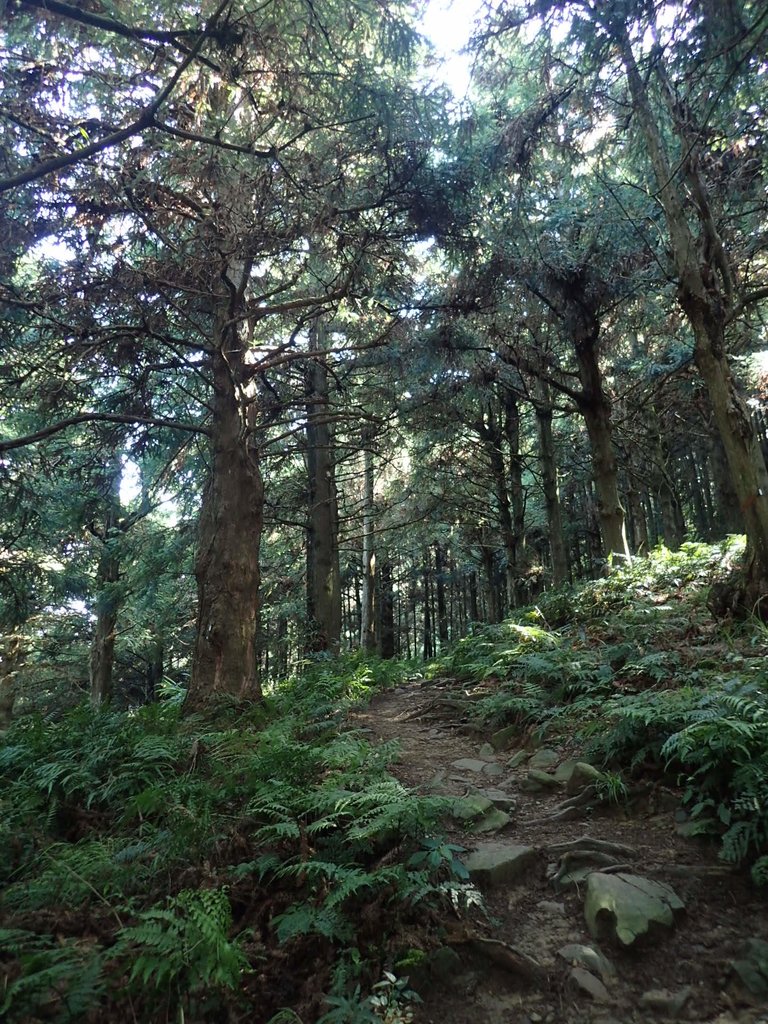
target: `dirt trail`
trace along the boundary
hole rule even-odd
[[[455,681],[415,682],[378,697],[369,708],[355,715],[357,727],[368,729],[381,741],[398,739],[402,754],[392,773],[414,790],[464,797],[482,787],[496,787],[515,799],[508,824],[496,833],[478,836],[456,821],[445,832],[469,851],[488,842],[535,847],[532,864],[519,879],[489,886],[481,884],[486,911],[472,913],[467,925],[446,916],[446,945],[416,986],[426,1000],[416,1015],[419,1024],[630,1024],[675,1020],[717,1024],[768,1024],[768,1007],[748,993],[730,968],[748,938],[768,939],[768,901],[744,873],[724,869],[712,844],[678,834],[679,794],[657,786],[632,802],[631,809],[604,806],[578,812],[573,821],[541,822],[566,798],[562,786],[543,793],[523,792],[530,765],[507,766],[517,747],[484,758],[492,775],[452,766],[459,759],[477,759],[487,738],[468,726],[463,708],[474,696]],[[587,928],[584,911],[585,882],[557,890],[548,878],[559,857],[548,846],[586,837],[633,848],[624,871],[672,886],[686,906],[673,928],[663,928],[626,949],[614,940],[594,941]],[[584,944],[605,955],[616,969],[601,991],[575,969],[577,962],[557,954],[565,945]],[[554,747],[560,762],[578,757],[578,750]],[[597,993],[591,996],[578,983],[576,977]]]

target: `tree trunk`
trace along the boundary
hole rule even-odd
[[[362,558],[362,584],[361,607],[360,647],[368,651],[375,650],[376,642],[374,615],[375,561],[373,539],[374,541],[374,468],[373,453],[371,449],[372,438],[364,436],[364,475]]]
[[[624,512],[619,495],[617,465],[612,438],[611,405],[605,392],[597,355],[597,342],[599,326],[594,318],[582,313],[576,320],[571,339],[575,350],[582,388],[579,404],[579,408],[584,418],[590,443],[594,481],[597,497],[597,508],[604,553],[609,560],[614,556],[624,560],[631,560],[625,531]]]
[[[714,516],[721,536],[732,534],[740,534],[744,532],[744,522],[739,505],[738,499],[732,485],[727,461],[722,443],[718,434],[714,434],[710,439],[710,462],[712,469],[711,483],[714,491]]]
[[[306,456],[309,490],[309,508],[307,532],[307,578],[308,650],[338,652],[341,632],[341,596],[338,539],[338,512],[332,439],[329,421],[329,394],[327,369],[324,357],[324,326],[316,320],[310,330],[309,351],[319,355],[309,361],[306,373],[306,387],[307,395]]]
[[[673,467],[666,435],[659,413],[656,409],[652,409],[650,427],[656,439],[656,444],[653,456],[653,486],[656,494],[661,517],[661,523],[664,542],[668,548],[675,551],[679,548],[685,534],[685,522],[680,500],[673,477]]]
[[[430,564],[429,555],[427,551],[424,558],[423,575],[423,603],[424,607],[423,624],[423,654],[424,660],[430,660],[434,655],[434,648],[431,609],[430,586]]]
[[[19,672],[24,660],[24,649],[21,637],[16,633],[2,638],[2,646],[0,650],[0,730],[5,730],[11,724],[17,691],[17,681]]]
[[[729,468],[732,483],[745,523],[749,549],[748,566],[748,599],[755,603],[768,593],[768,474],[758,438],[746,404],[735,385],[726,356],[725,328],[733,301],[733,273],[714,219],[698,163],[699,139],[676,126],[685,156],[681,169],[689,192],[694,197],[700,237],[695,237],[689,223],[676,171],[671,167],[660,129],[651,109],[647,85],[636,63],[625,23],[613,23],[606,25],[621,49],[633,104],[655,176],[660,202],[664,211],[678,283],[677,301],[687,318],[694,336],[694,361],[705,384]],[[654,68],[664,96],[669,92],[662,68]],[[670,111],[675,122],[674,100],[669,96]]]
[[[511,608],[514,603],[517,574],[517,547],[502,447],[502,433],[494,405],[496,400],[492,397],[489,401],[483,417],[478,421],[476,426],[489,462],[498,511],[499,530],[506,557],[506,568],[505,573],[507,606]],[[499,605],[499,595],[495,596],[494,603]]]
[[[91,703],[96,707],[108,704],[112,698],[115,644],[115,633],[119,609],[121,603],[117,585],[120,577],[120,562],[118,549],[121,517],[120,490],[122,467],[120,453],[116,450],[104,470],[101,486],[105,503],[104,518],[100,533],[100,550],[97,568],[96,620],[90,650],[89,666],[90,694]]]
[[[495,562],[496,550],[486,541],[481,541],[480,546],[481,559],[484,571],[486,584],[485,591],[487,620],[492,623],[502,622],[502,613]]]
[[[469,617],[470,621],[475,623],[480,621],[480,613],[478,603],[478,594],[477,575],[475,571],[471,571],[469,578]]]
[[[198,595],[198,612],[188,705],[194,709],[223,693],[244,700],[261,700],[256,654],[259,608],[259,553],[263,516],[263,487],[257,450],[250,437],[251,420],[241,386],[237,380],[241,349],[236,337],[229,336],[233,328],[224,329],[224,318],[220,319],[217,342],[211,356],[213,391],[211,426],[211,463],[208,482],[203,496],[195,571]]]
[[[512,559],[512,575],[508,582],[508,592],[509,608],[515,607],[524,602],[523,592],[526,569],[525,500],[522,475],[523,469],[523,461],[520,450],[521,429],[519,405],[515,394],[511,391],[506,391],[504,398],[504,430],[508,447],[509,463],[508,478],[512,524],[511,535]]]
[[[449,637],[447,611],[445,593],[445,568],[443,547],[436,541],[435,546],[435,571],[437,606],[437,618],[438,636],[440,643],[440,652],[444,650],[448,643]]]
[[[563,532],[561,507],[559,495],[558,472],[552,427],[553,411],[548,384],[540,381],[538,385],[538,401],[535,407],[540,443],[542,482],[549,536],[553,583],[555,587],[567,581],[569,577],[568,559]]]
[[[649,550],[648,532],[644,512],[641,493],[638,489],[638,482],[630,477],[627,492],[627,504],[629,508],[631,518],[634,553],[638,554],[647,555]]]
[[[393,588],[393,576],[392,565],[388,559],[384,558],[381,563],[378,574],[378,600],[377,607],[378,629],[378,655],[384,659],[392,659],[395,655],[394,599]]]

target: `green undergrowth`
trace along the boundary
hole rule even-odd
[[[429,918],[428,909],[451,894],[451,874],[418,855],[446,808],[442,799],[416,797],[387,772],[396,747],[375,745],[343,723],[352,703],[366,700],[377,687],[392,685],[402,668],[358,660],[308,664],[300,677],[278,688],[259,707],[222,707],[207,717],[183,716],[173,692],[162,703],[122,714],[79,708],[56,719],[27,715],[14,723],[0,744],[0,1018],[15,1022],[133,1020],[145,1022],[284,1019],[342,1021],[340,1006],[356,1006],[369,1017],[382,1000],[381,990],[373,988],[397,952],[398,930]]]
[[[742,549],[735,540],[718,545],[686,544],[677,553],[662,549],[593,583],[543,596],[538,605],[521,610],[514,620],[477,629],[430,669],[434,673],[457,675],[470,684],[483,684],[483,697],[473,706],[476,718],[490,728],[518,724],[521,734],[572,744],[614,777],[631,781],[662,780],[682,786],[684,802],[694,822],[693,831],[720,837],[722,858],[734,864],[750,863],[755,881],[768,883],[768,629],[757,620],[739,624],[715,622],[705,606],[708,586],[727,575]]]

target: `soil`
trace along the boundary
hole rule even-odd
[[[421,970],[410,981],[425,1001],[416,1009],[416,1024],[635,1024],[676,1019],[703,1024],[768,1024],[768,1008],[746,990],[730,967],[748,938],[768,939],[768,898],[753,885],[747,872],[733,870],[719,861],[712,841],[680,835],[680,793],[651,783],[629,804],[580,811],[576,819],[552,824],[540,821],[564,799],[564,792],[532,794],[519,789],[529,770],[525,763],[513,770],[505,764],[526,739],[495,755],[505,774],[482,782],[472,773],[451,767],[460,758],[477,758],[481,745],[489,739],[470,724],[463,708],[480,694],[452,680],[417,681],[378,696],[370,707],[355,714],[355,726],[370,731],[378,741],[398,740],[401,754],[392,771],[404,784],[420,792],[465,796],[481,785],[498,787],[516,799],[510,822],[498,833],[480,838],[455,821],[445,826],[446,837],[470,851],[483,841],[531,845],[537,850],[537,862],[522,879],[483,891],[483,905],[460,915],[446,913],[441,936],[434,939],[455,951],[441,977]],[[598,945],[589,934],[584,917],[584,884],[556,892],[547,876],[547,867],[558,860],[546,847],[586,836],[634,847],[629,872],[671,885],[687,907],[673,929],[665,928],[626,949],[603,939]],[[575,986],[570,976],[573,966],[556,953],[567,943],[583,943],[601,951],[613,963],[617,975],[607,987],[607,1001],[597,1002]],[[681,1009],[652,1009],[642,997],[654,989],[681,996],[690,989]],[[562,760],[577,758],[579,751],[565,744],[555,749]],[[521,953],[539,965],[533,977],[520,967]]]

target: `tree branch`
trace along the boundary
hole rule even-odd
[[[104,16],[55,0],[21,0],[20,7],[51,13],[70,20],[128,38],[143,39],[160,43],[176,43],[179,38],[197,36],[200,29],[183,29],[164,31],[129,26]]]
[[[730,323],[739,317],[749,306],[762,301],[768,298],[768,285],[754,291],[746,295],[732,310],[727,318],[726,323]]]
[[[144,425],[164,427],[209,436],[211,432],[203,426],[164,419],[116,414],[91,412],[76,415],[57,422],[32,434],[25,435],[14,439],[0,442],[0,454],[36,443],[79,424],[93,422],[107,422],[120,423],[128,425]]]
[[[149,105],[127,126],[99,140],[72,152],[49,159],[15,175],[0,180],[0,194],[81,162],[96,154],[121,143],[153,126],[156,114],[177,85],[183,73],[195,59],[223,11],[229,4],[231,0],[222,0],[197,40],[166,85]]]

